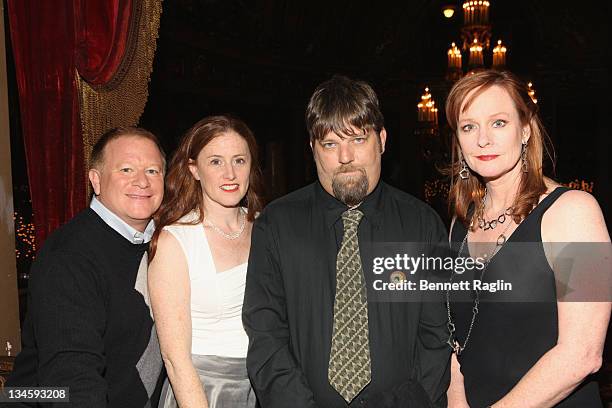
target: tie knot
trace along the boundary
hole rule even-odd
[[[358,209],[350,209],[342,213],[342,217],[345,229],[351,228],[357,228],[364,214]]]

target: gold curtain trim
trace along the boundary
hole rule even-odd
[[[133,126],[137,125],[145,107],[148,97],[148,86],[152,69],[162,10],[162,0],[133,0],[132,19],[130,24],[125,54],[116,73],[108,83],[99,86],[91,85],[76,72],[76,81],[79,97],[81,126],[84,148],[84,162],[87,170],[89,167],[90,155],[94,144],[103,133],[115,127],[122,126]]]

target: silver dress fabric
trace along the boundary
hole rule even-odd
[[[256,404],[256,398],[247,375],[246,358],[239,358],[215,356],[192,355],[192,361],[203,385],[210,408],[254,408]],[[161,395],[159,408],[178,408],[172,388],[166,379]]]

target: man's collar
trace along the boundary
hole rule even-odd
[[[325,225],[330,228],[340,219],[343,212],[349,209],[347,205],[337,199],[326,191],[318,181],[315,185],[315,195],[316,205],[320,205],[323,210]],[[378,227],[382,218],[382,188],[383,182],[379,180],[378,184],[371,193],[366,196],[360,205],[356,207],[364,213],[364,216],[373,226]]]
[[[149,221],[144,232],[141,232],[129,225],[100,202],[94,194],[91,201],[90,207],[96,214],[102,218],[102,220],[127,240],[134,244],[146,243],[150,241],[154,232],[155,228],[153,220]]]

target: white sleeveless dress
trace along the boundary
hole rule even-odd
[[[187,260],[191,289],[192,360],[204,386],[210,408],[253,408],[256,403],[255,396],[248,379],[246,368],[246,356],[248,345],[248,339],[242,324],[242,307],[246,280],[247,262],[225,271],[217,272],[214,263],[211,250],[202,223],[194,225],[181,225],[180,222],[190,222],[197,219],[197,212],[193,211],[185,216],[176,224],[163,228],[177,239]],[[166,408],[178,407],[172,389],[167,380],[162,392],[159,406]]]

